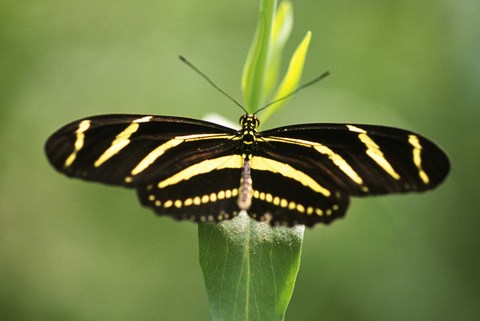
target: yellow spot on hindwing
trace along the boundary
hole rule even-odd
[[[319,216],[323,216],[323,211],[319,208],[317,208],[310,206],[307,207],[299,203],[278,197],[268,193],[261,192],[257,190],[253,190],[253,197],[260,200],[265,201],[274,205],[282,208],[286,208],[292,211],[295,211],[302,214],[306,213],[307,215],[311,215],[315,213]],[[339,209],[339,205],[335,204],[331,208],[326,210],[326,214],[331,215],[335,211]],[[263,193],[266,197],[261,198]]]
[[[367,148],[366,154],[372,159],[386,172],[392,177],[397,180],[401,179],[400,178],[399,174],[393,169],[392,165],[388,162],[380,148],[368,135],[366,131],[362,129],[352,125],[347,125],[347,128],[351,131],[359,133],[358,136],[360,140]]]
[[[292,201],[290,201],[288,205],[288,207],[290,210],[294,210],[296,206],[296,203]]]
[[[209,196],[207,195],[203,195],[201,199],[201,202],[204,203],[208,203],[209,201]]]
[[[305,207],[303,205],[299,204],[296,205],[296,210],[299,212],[304,213],[305,211]]]
[[[90,128],[91,122],[90,120],[85,120],[81,121],[75,133],[76,135],[76,139],[74,144],[74,148],[73,152],[69,155],[65,161],[64,166],[65,167],[69,167],[74,161],[78,153],[83,147],[84,145],[85,135],[84,133]]]
[[[210,196],[210,202],[216,202],[217,200],[217,194],[213,193],[211,193]]]
[[[270,203],[272,203],[273,199],[273,198],[272,194],[268,193],[266,193],[265,198],[266,201]]]
[[[425,171],[422,168],[422,160],[421,155],[422,147],[420,144],[418,137],[414,135],[409,135],[409,140],[408,138],[409,143],[413,146],[413,159],[414,163],[418,170],[419,174],[419,176],[424,183],[427,184],[429,183],[429,178]]]
[[[272,203],[277,206],[281,205],[280,204],[280,198],[277,196],[276,195],[273,199],[273,202]]]

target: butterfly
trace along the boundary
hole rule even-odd
[[[418,134],[406,130],[382,126],[354,124],[303,124],[281,127],[264,131],[258,131],[259,121],[256,115],[245,113],[240,119],[241,129],[237,130],[205,121],[181,117],[119,114],[93,116],[75,121],[63,127],[50,136],[45,145],[46,154],[53,167],[67,176],[135,189],[142,204],[159,214],[198,222],[211,221],[217,222],[235,217],[241,211],[245,211],[253,218],[275,225],[291,226],[301,224],[312,226],[318,223],[329,223],[345,215],[351,197],[426,191],[437,187],[448,174],[450,166],[448,157],[436,144]]]

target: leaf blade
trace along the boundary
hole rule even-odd
[[[255,320],[270,321],[283,320],[289,302],[292,295],[296,277],[299,268],[304,226],[290,228],[278,227],[272,228],[267,224],[253,220],[244,213],[232,220],[217,224],[203,223],[199,226],[200,261],[207,289],[209,300],[209,309],[213,321],[227,320],[236,321],[251,321]]]
[[[307,32],[307,33],[295,51],[290,61],[289,66],[285,75],[281,83],[278,88],[276,93],[272,101],[275,101],[284,97],[290,94],[296,90],[300,81],[304,66],[306,57],[308,50],[311,38],[311,32]],[[289,98],[288,98],[275,103],[270,106],[262,113],[261,117],[261,121],[264,122],[274,113],[282,106],[287,102]]]

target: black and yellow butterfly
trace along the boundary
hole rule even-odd
[[[253,218],[267,221],[274,225],[286,225],[328,223],[344,215],[349,204],[350,196],[364,196],[429,190],[441,183],[449,172],[449,160],[442,150],[426,138],[405,130],[381,126],[350,124],[305,124],[282,127],[261,132],[257,131],[259,121],[255,115],[246,114],[240,118],[241,130],[236,130],[205,121],[178,117],[117,114],[96,116],[76,121],[60,129],[49,138],[45,148],[51,164],[59,171],[69,176],[109,184],[135,188],[143,205],[151,208],[158,214],[196,221],[219,221],[233,217],[244,209]]]

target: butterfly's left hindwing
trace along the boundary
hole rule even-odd
[[[177,219],[186,219],[198,222],[203,221],[220,221],[231,218],[239,213],[237,202],[239,190],[239,184],[240,168],[219,168],[209,172],[196,174],[185,179],[168,185],[161,185],[166,180],[160,181],[157,180],[146,185],[137,186],[138,195],[143,205],[152,208],[158,215],[170,215]]]

